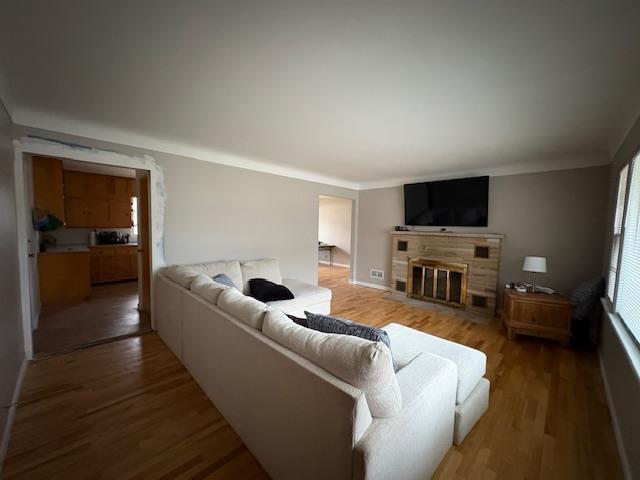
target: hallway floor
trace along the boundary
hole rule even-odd
[[[70,351],[110,339],[133,335],[150,330],[150,321],[148,315],[142,314],[137,310],[138,300],[138,281],[129,281],[109,284],[93,285],[91,297],[82,303],[68,306],[43,308],[37,329],[33,334],[34,350],[35,356],[39,357],[57,353]]]

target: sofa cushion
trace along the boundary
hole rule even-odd
[[[423,351],[451,360],[456,364],[458,371],[457,404],[463,403],[474,389],[486,371],[486,355],[481,351],[409,328],[395,323],[392,323],[383,327],[390,337],[394,358],[400,368]]]
[[[221,292],[230,287],[213,281],[207,274],[200,274],[191,282],[191,286],[190,288],[193,293],[207,301],[215,305]]]
[[[163,274],[171,280],[179,284],[186,289],[190,288],[191,282],[199,275],[198,271],[190,267],[179,265],[174,265],[164,269]]]
[[[259,260],[241,261],[242,284],[238,283],[237,285],[242,287],[244,294],[250,294],[249,280],[255,278],[262,278],[278,284],[282,284],[282,278],[278,260],[274,259],[263,259]]]
[[[308,328],[327,333],[334,333],[354,336],[366,339],[372,341],[379,341],[383,343],[391,350],[391,346],[389,336],[384,330],[370,326],[361,324],[339,317],[317,314],[309,312],[305,312]]]
[[[374,342],[357,337],[325,333],[300,326],[291,320],[279,310],[270,310],[265,317],[262,331],[268,337],[295,352],[336,376],[364,392],[372,417],[392,417],[400,413],[402,406],[401,391],[393,367],[391,353],[382,342]]]
[[[255,329],[261,330],[266,312],[270,309],[267,305],[251,297],[245,295],[235,288],[227,288],[221,292],[217,300],[217,306],[222,310],[226,312]]]
[[[271,301],[290,300],[294,298],[293,294],[286,286],[277,284],[268,280],[260,278],[254,278],[249,281],[250,295],[260,301],[265,302]]]
[[[300,312],[306,309],[310,306],[330,301],[332,297],[332,293],[330,289],[291,279],[284,279],[282,283],[293,293],[295,299],[289,300],[267,302],[267,304],[286,313]]]
[[[238,287],[228,275],[224,273],[219,273],[212,277],[212,280],[218,283],[226,286],[230,288],[235,288],[239,290],[239,288]]]
[[[241,288],[243,283],[242,279],[242,275],[240,267],[240,262],[237,260],[227,260],[221,261],[189,265],[187,266],[199,273],[203,273],[212,277],[218,274],[223,273],[229,277],[238,288]]]

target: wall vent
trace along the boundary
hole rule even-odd
[[[397,243],[397,250],[400,251],[406,252],[408,249],[408,243],[407,241],[399,240]]]
[[[406,292],[406,282],[400,280],[396,280],[396,290],[402,292]]]
[[[487,246],[475,246],[474,253],[474,257],[477,258],[489,258],[489,247]]]
[[[371,269],[370,272],[370,276],[371,278],[380,279],[384,279],[384,270],[375,269]]]

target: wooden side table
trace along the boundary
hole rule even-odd
[[[566,346],[571,336],[571,321],[574,302],[559,294],[550,295],[545,293],[521,293],[511,290],[506,290],[504,297],[504,322],[507,328],[507,336],[510,341],[518,334],[523,334],[560,340]]]

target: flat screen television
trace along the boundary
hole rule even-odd
[[[404,184],[405,225],[418,226],[450,226],[483,227],[488,225],[488,206],[489,176],[409,184]]]

